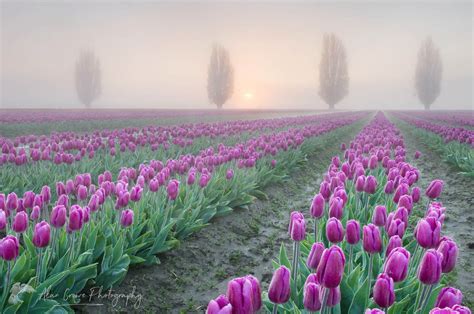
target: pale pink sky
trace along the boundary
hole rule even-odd
[[[422,40],[429,34],[440,48],[444,67],[442,92],[432,109],[473,109],[472,27],[473,23],[472,5],[469,1],[413,2],[294,2],[190,2],[182,3],[135,1],[116,3],[105,1],[89,1],[85,3],[50,1],[41,3],[37,1],[2,1],[1,6],[1,101],[2,107],[40,107],[71,108],[79,106],[74,88],[73,71],[75,60],[81,49],[90,48],[101,58],[103,77],[103,94],[94,107],[214,108],[207,101],[206,86],[207,67],[212,43],[218,41],[229,49],[236,72],[235,93],[225,108],[320,109],[326,107],[317,94],[319,61],[322,37],[325,32],[334,32],[344,41],[348,53],[350,82],[349,95],[336,107],[342,109],[378,108],[395,109],[422,108],[414,94],[413,78],[417,52]],[[253,93],[253,99],[245,99],[244,93]]]

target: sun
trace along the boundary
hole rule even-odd
[[[254,94],[251,92],[248,91],[244,93],[243,96],[246,100],[250,100],[254,98]]]

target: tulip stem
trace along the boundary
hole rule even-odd
[[[329,295],[329,289],[324,287],[323,288],[323,295],[321,308],[320,313],[323,314],[325,314],[324,313],[326,309],[327,300]]]
[[[371,285],[371,280],[373,269],[373,262],[374,254],[368,254],[370,255],[369,260],[368,277],[368,294],[367,292],[368,297],[367,304],[370,299]]]
[[[314,239],[315,239],[314,241],[315,243],[318,242],[317,226],[318,220],[316,217],[314,220]]]
[[[416,313],[421,305],[420,302],[423,303],[423,299],[426,292],[426,286],[420,283],[420,287],[419,287],[416,301],[415,306],[415,311]]]
[[[299,243],[298,241],[294,241],[294,245],[293,252],[294,252],[293,257],[293,272],[292,276],[294,280],[296,285],[297,285],[298,270],[299,256]]]
[[[433,289],[434,285],[429,285],[429,289],[428,287],[426,295],[424,298],[424,300],[422,300],[421,307],[421,313],[423,313],[426,307],[428,302]]]
[[[41,270],[42,256],[42,252],[41,248],[38,248],[37,251],[37,260],[36,277],[36,288],[39,285],[40,281]]]
[[[352,260],[353,250],[353,246],[351,245],[349,245],[349,273],[348,271],[349,275],[352,271]]]
[[[277,314],[278,312],[278,305],[275,303],[273,306],[273,311],[272,312],[273,314]]]

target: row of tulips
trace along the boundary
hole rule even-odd
[[[89,174],[78,175],[74,180],[56,183],[56,196],[47,185],[38,193],[29,190],[20,198],[13,192],[6,195],[0,194],[0,227],[5,230],[6,235],[0,242],[0,256],[2,260],[2,300],[0,305],[3,313],[44,313],[46,309],[54,308],[56,312],[70,312],[68,305],[79,301],[77,294],[88,284],[107,288],[122,281],[130,265],[141,263],[149,264],[158,262],[156,254],[172,249],[185,237],[208,224],[211,218],[229,213],[236,207],[245,207],[257,196],[265,196],[259,190],[268,183],[281,179],[287,171],[303,160],[307,152],[323,142],[335,140],[343,132],[348,132],[363,115],[357,114],[347,118],[334,117],[331,122],[267,135],[230,147],[220,146],[218,152],[207,151],[205,156],[185,156],[179,160],[170,160],[165,164],[160,161],[154,160],[135,168],[123,168],[114,182],[112,173],[107,171],[97,177],[97,181]]]
[[[172,145],[183,147],[192,145],[193,140],[203,137],[211,138],[232,136],[247,132],[261,131],[266,129],[273,130],[289,126],[309,124],[326,119],[326,115],[313,115],[310,116],[252,120],[243,120],[162,126],[149,126],[141,128],[131,127],[113,130],[99,130],[85,134],[70,132],[54,133],[48,136],[29,135],[21,136],[11,139],[0,136],[0,165],[10,163],[19,166],[29,162],[50,161],[57,165],[62,163],[69,164],[79,161],[86,157],[91,159],[102,150],[112,156],[128,151],[134,152],[141,147],[149,147],[153,152],[161,148],[167,150]]]
[[[439,112],[419,111],[417,112],[412,112],[408,113],[411,115],[415,114],[419,118],[432,121],[437,121],[445,124],[449,124],[457,126],[463,126],[474,127],[474,119],[472,115],[472,112],[468,111],[445,111]]]
[[[421,120],[417,119],[415,121],[406,119],[406,116],[396,115],[396,116],[402,125],[406,125],[408,130],[418,139],[435,151],[449,164],[460,170],[462,174],[469,176],[474,176],[474,143],[469,144],[469,141],[463,138],[459,141],[453,139],[453,140],[448,141],[444,134],[428,129],[415,122]],[[453,132],[453,134],[460,133],[462,128],[455,128],[448,126],[442,126],[429,122],[425,122],[434,125],[438,126],[432,129],[437,129],[458,130]],[[463,134],[471,133],[470,137],[474,136],[474,130],[464,129]]]
[[[227,293],[209,302],[207,313],[255,313],[263,309],[268,312],[279,313],[434,313],[472,313],[469,309],[462,305],[462,292],[453,287],[446,287],[443,283],[443,275],[454,270],[459,249],[454,240],[441,235],[446,210],[438,200],[442,192],[443,184],[442,180],[435,180],[423,191],[427,202],[423,204],[422,190],[416,184],[421,174],[418,170],[407,162],[403,139],[399,131],[383,114],[379,113],[372,122],[363,129],[347,147],[342,143],[343,161],[338,155],[333,158],[319,190],[312,202],[307,215],[297,211],[291,212],[288,232],[293,242],[293,258],[289,259],[284,245],[281,246],[279,258],[273,262],[275,271],[266,294],[262,297],[259,281],[251,275],[231,280],[228,285]],[[311,232],[307,232],[308,219],[313,225]]]

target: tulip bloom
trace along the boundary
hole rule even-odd
[[[457,313],[462,314],[471,314],[471,310],[468,307],[460,305],[454,305],[452,308],[453,311],[457,311]]]
[[[440,240],[441,224],[435,217],[428,217],[424,219],[420,219],[414,231],[414,235],[419,245],[424,248],[433,248],[437,246]]]
[[[384,267],[384,272],[392,278],[395,282],[399,282],[403,281],[406,277],[408,273],[408,267],[410,258],[410,254],[404,247],[398,247],[393,249],[388,257],[385,262]]]
[[[321,193],[318,194],[317,193],[313,199],[310,209],[310,213],[313,218],[321,218],[324,214],[325,200]]]
[[[72,232],[75,231],[80,230],[82,227],[84,222],[83,219],[83,213],[81,209],[79,208],[75,209],[72,209],[69,215],[68,231]]]
[[[341,294],[339,285],[338,287],[326,289],[327,296],[326,297],[326,302],[325,306],[329,307],[333,307],[339,303],[341,299]],[[321,291],[323,288],[324,287],[320,286],[320,295],[322,295],[322,291]]]
[[[168,198],[171,200],[175,200],[177,197],[179,193],[179,181],[174,179],[172,180],[170,180],[168,184],[167,189]]]
[[[387,212],[386,207],[381,205],[377,205],[374,210],[372,218],[372,223],[377,226],[380,227],[385,226],[385,225],[387,218]]]
[[[340,284],[344,270],[345,260],[345,256],[341,248],[335,245],[334,245],[329,248],[324,250],[319,264],[316,273],[318,281],[326,288],[335,288]]]
[[[271,282],[269,286],[268,295],[270,301],[274,303],[274,307],[277,307],[277,304],[284,304],[289,300],[290,296],[290,270],[284,266],[280,266],[274,273]]]
[[[257,279],[251,275],[247,275],[247,276],[231,280],[228,284],[227,293],[227,297],[232,307],[234,313],[252,314],[257,312],[260,308],[262,304],[261,297],[261,292],[259,283]]]
[[[431,199],[435,199],[438,198],[441,193],[443,189],[444,182],[442,180],[436,179],[438,180],[433,180],[429,185],[425,192],[425,195]]]
[[[392,250],[398,247],[400,247],[402,246],[402,242],[401,238],[397,235],[393,235],[395,236],[390,237],[389,242],[386,249],[385,256],[389,256]]]
[[[456,243],[451,239],[447,237],[443,237],[440,241],[437,250],[439,252],[443,255],[442,264],[442,271],[443,273],[447,273],[451,272],[454,268],[455,267],[458,254],[458,248]]]
[[[343,241],[345,232],[341,222],[336,218],[333,217],[328,220],[326,226],[326,236],[329,242],[334,243],[338,243],[342,241]]]
[[[49,245],[50,239],[50,225],[45,221],[43,221],[35,225],[33,237],[32,241],[35,246],[39,248],[43,248]]]
[[[13,222],[12,227],[13,230],[18,233],[22,233],[26,231],[28,227],[28,216],[26,212],[22,211],[21,212],[17,212],[17,213],[14,218]]]
[[[59,205],[54,207],[51,213],[50,221],[52,225],[56,228],[60,228],[63,227],[66,221],[66,207],[62,205]]]
[[[451,287],[445,287],[443,288],[442,288],[437,298],[435,305],[435,307],[444,308],[448,307],[452,307],[455,305],[461,305],[463,297],[463,295],[461,291],[455,288]]]
[[[414,187],[416,188],[413,188],[411,196],[412,196],[413,203],[418,203],[421,197],[421,191],[419,187]]]
[[[382,310],[375,308],[373,309],[366,309],[365,314],[384,314],[386,313]]]
[[[325,248],[323,243],[321,242],[315,242],[317,243],[313,243],[312,247],[307,259],[307,264],[308,268],[315,270],[316,270],[318,266],[323,253]]]
[[[225,295],[220,295],[219,297],[209,302],[206,312],[206,314],[232,314],[232,306]]]
[[[369,194],[374,194],[376,190],[377,185],[377,181],[375,177],[371,175],[367,177],[364,184],[364,192],[368,193]]]
[[[19,253],[19,243],[18,239],[14,236],[10,235],[7,235],[7,236],[0,240],[0,256],[3,260],[7,261],[11,261],[17,258]]]
[[[395,301],[394,282],[392,278],[388,275],[384,273],[380,273],[375,283],[373,290],[373,298],[376,304],[383,308],[387,308],[391,306]]]
[[[404,233],[406,228],[405,229],[405,224],[402,220],[398,219],[394,219],[390,221],[390,224],[387,230],[387,233],[389,237],[393,237],[393,236],[397,235],[401,238],[403,238]]]
[[[16,194],[16,193],[13,192],[7,195],[6,205],[6,209],[12,211],[17,209],[18,205],[18,198]]]
[[[304,308],[309,311],[313,312],[318,311],[321,309],[320,293],[320,287],[317,283],[313,282],[310,282],[305,284],[304,288],[303,301]]]
[[[127,209],[123,211],[122,210],[120,221],[122,227],[127,227],[133,224],[134,214],[134,213],[131,209]]]
[[[425,253],[419,265],[417,277],[424,284],[428,285],[432,285],[438,283],[441,277],[442,267],[442,258],[443,258],[442,254],[433,249],[428,249]]]
[[[338,219],[341,219],[343,215],[343,205],[344,207],[343,201],[341,198],[337,197],[333,197],[330,199],[329,210],[329,217],[334,217]]]
[[[369,224],[363,227],[363,246],[364,250],[370,254],[377,253],[381,252],[382,248],[382,242],[379,229],[373,224]]]

